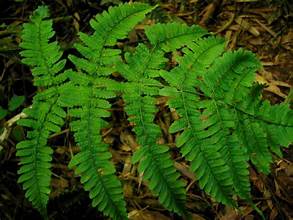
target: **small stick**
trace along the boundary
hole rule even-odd
[[[18,114],[13,117],[6,122],[4,124],[4,128],[2,134],[0,136],[0,143],[3,143],[5,139],[6,140],[9,137],[11,130],[12,125],[16,123],[19,120],[23,118],[25,118],[28,116],[24,113],[22,112]]]

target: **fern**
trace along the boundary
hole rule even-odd
[[[175,23],[161,24],[156,24],[146,28],[146,34],[151,44],[156,48],[162,49],[164,52],[168,52],[173,51],[183,46],[187,45],[191,42],[204,35],[207,34],[207,30],[202,29],[195,25],[191,26],[187,26],[186,24],[182,24],[174,22]]]
[[[180,175],[176,171],[168,153],[168,147],[157,144],[157,140],[161,133],[159,127],[153,123],[156,111],[155,106],[155,96],[159,95],[158,87],[162,85],[153,78],[159,77],[167,61],[164,57],[164,52],[169,52],[181,47],[206,33],[205,31],[195,26],[190,27],[177,23],[171,23],[169,24],[158,24],[151,26],[146,29],[146,34],[154,48],[149,49],[143,44],[138,45],[134,54],[126,54],[126,60],[127,64],[118,65],[118,70],[129,83],[126,83],[123,97],[126,106],[125,108],[126,112],[129,116],[129,121],[135,125],[134,130],[138,140],[140,147],[134,155],[133,160],[134,163],[139,162],[138,170],[143,176],[145,180],[149,181],[149,186],[154,193],[158,196],[161,203],[168,209],[182,215],[186,215],[185,206],[185,195],[184,184],[178,179]]]
[[[180,23],[158,24],[147,26],[145,32],[148,42],[138,44],[133,52],[122,53],[116,46],[118,40],[126,38],[128,33],[155,7],[140,3],[129,3],[113,7],[92,19],[90,23],[94,31],[91,35],[79,33],[80,41],[74,46],[79,55],[68,55],[76,70],[63,70],[65,65],[58,43],[49,41],[54,35],[52,28],[52,20],[48,20],[48,9],[43,6],[38,8],[31,17],[30,23],[24,25],[21,42],[23,62],[31,67],[35,85],[40,89],[33,100],[32,107],[24,110],[28,117],[19,121],[20,125],[28,127],[27,140],[20,142],[17,146],[17,154],[20,158],[19,180],[26,191],[26,196],[39,211],[46,217],[46,208],[50,191],[50,165],[52,150],[47,145],[49,135],[60,130],[67,113],[70,117],[70,126],[80,150],[72,159],[69,165],[80,176],[81,182],[92,200],[92,205],[112,219],[127,219],[127,212],[121,184],[117,176],[108,145],[104,143],[100,130],[108,125],[105,119],[110,116],[111,105],[109,100],[122,95],[124,102],[124,109],[133,128],[139,146],[131,159],[134,164],[138,163],[138,171],[164,207],[184,217],[188,216],[185,204],[186,198],[185,185],[174,167],[168,146],[157,143],[162,131],[154,121],[157,110],[156,105],[156,98],[160,96],[168,97],[168,106],[180,116],[169,127],[170,133],[176,133],[176,145],[185,159],[190,162],[190,170],[195,173],[201,188],[219,202],[236,207],[235,194],[252,204],[248,167],[250,161],[260,172],[269,173],[270,164],[273,160],[272,152],[281,156],[281,147],[286,147],[292,142],[293,126],[292,110],[287,104],[271,105],[261,97],[262,86],[255,84],[255,73],[260,67],[260,63],[254,54],[241,49],[234,51],[225,51],[225,40],[212,36],[197,26],[188,26]],[[176,57],[178,65],[170,69],[166,54],[180,49],[184,54]],[[119,82],[111,77],[114,72],[119,72],[125,81]]]
[[[127,219],[127,214],[121,185],[115,174],[115,169],[113,165],[109,160],[112,157],[108,151],[108,146],[102,142],[102,138],[100,131],[106,123],[102,118],[110,115],[108,111],[112,105],[105,99],[115,97],[115,93],[110,89],[116,84],[110,80],[106,80],[104,76],[110,75],[113,71],[113,64],[119,60],[121,51],[118,49],[109,48],[115,44],[117,40],[125,38],[127,33],[153,8],[145,4],[136,3],[138,4],[125,4],[118,7],[110,8],[109,12],[105,12],[91,20],[90,24],[95,31],[91,36],[80,33],[82,43],[74,45],[78,51],[85,58],[79,58],[75,56],[69,56],[70,59],[80,71],[72,75],[71,85],[67,86],[63,94],[64,105],[70,107],[69,114],[75,118],[71,124],[76,140],[80,146],[81,150],[80,154],[75,155],[70,164],[71,167],[76,166],[76,172],[81,175],[81,181],[84,185],[84,188],[89,191],[93,206],[97,206],[98,210],[115,219]]]
[[[49,42],[50,38],[54,36],[54,32],[52,29],[52,20],[45,20],[49,16],[47,7],[42,6],[37,9],[31,17],[30,23],[24,24],[24,28],[22,34],[22,42],[20,45],[23,50],[21,53],[22,57],[22,62],[28,65],[32,68],[32,73],[34,76],[34,85],[39,87],[41,91],[35,96],[31,107],[24,110],[28,117],[19,121],[18,124],[25,126],[31,129],[27,134],[28,139],[17,144],[17,154],[20,158],[20,168],[18,172],[20,176],[18,181],[23,184],[23,187],[26,191],[26,196],[41,213],[46,217],[46,207],[48,200],[48,195],[50,191],[50,165],[52,150],[47,144],[47,139],[52,132],[58,132],[63,124],[63,120],[66,114],[57,102],[60,95],[58,88],[66,79],[66,73],[60,73],[65,66],[65,60],[60,60],[62,53],[56,42]]]
[[[200,186],[217,200],[229,205],[235,204],[232,198],[233,192],[250,202],[250,188],[247,162],[250,158],[260,171],[268,173],[269,165],[272,160],[270,150],[268,146],[270,133],[272,126],[284,140],[276,144],[287,146],[291,140],[289,133],[292,132],[292,121],[289,115],[293,112],[287,107],[282,108],[284,118],[269,118],[271,111],[277,108],[266,105],[265,109],[257,108],[252,112],[246,112],[243,100],[251,95],[252,86],[255,76],[254,72],[259,68],[259,63],[253,54],[242,50],[234,52],[223,52],[223,41],[211,37],[198,40],[193,44],[188,45],[190,49],[185,49],[185,55],[180,61],[179,66],[161,76],[168,82],[170,87],[163,88],[160,93],[170,97],[169,106],[177,110],[181,117],[171,125],[170,132],[183,131],[176,142],[182,153],[191,163],[191,168],[197,175]],[[203,93],[200,97],[197,92],[199,88]],[[278,111],[273,111],[276,116]],[[265,114],[267,119],[263,119]]]
[[[260,86],[256,85],[251,89],[248,100],[244,101],[237,107],[238,111],[237,110],[238,123],[236,129],[242,143],[246,148],[252,162],[259,170],[267,174],[269,173],[270,169],[269,165],[272,161],[271,151],[281,156],[280,146],[287,146],[290,144],[293,130],[292,109],[291,111],[288,104],[281,104],[272,106],[266,101],[262,101],[260,98]]]
[[[135,53],[127,57],[127,65],[121,65],[118,69],[128,81],[125,86],[123,98],[126,106],[125,108],[126,112],[129,116],[129,121],[135,125],[134,130],[140,147],[135,153],[133,160],[134,163],[140,161],[138,169],[145,179],[149,181],[149,185],[151,189],[158,196],[161,203],[167,208],[180,214],[184,214],[185,210],[184,206],[185,200],[185,193],[184,184],[178,180],[179,176],[174,167],[171,159],[168,153],[168,147],[157,144],[157,140],[161,132],[159,127],[153,123],[156,111],[155,104],[155,99],[153,96],[158,94],[158,90],[155,86],[160,84],[151,78],[159,75],[160,66],[164,65],[166,58],[165,60],[161,51],[153,55],[145,45],[141,44],[136,49]]]

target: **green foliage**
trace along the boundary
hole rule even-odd
[[[15,95],[9,100],[8,104],[8,108],[7,109],[0,106],[0,120],[6,117],[9,112],[12,112],[18,108],[24,103],[25,99],[25,97],[23,96],[19,96]]]
[[[4,118],[5,118],[8,113],[7,109],[3,108],[0,106],[0,120]]]
[[[22,105],[25,100],[25,97],[24,96],[20,96],[14,95],[10,100],[8,104],[8,109],[9,111],[13,111],[15,110]]]
[[[76,171],[81,177],[81,181],[84,185],[85,190],[89,191],[93,207],[97,206],[98,210],[114,219],[127,219],[126,205],[123,196],[121,184],[115,174],[115,169],[113,165],[110,161],[111,155],[108,151],[108,146],[103,143],[100,131],[106,123],[102,117],[106,117],[110,116],[109,110],[111,106],[107,99],[115,97],[115,92],[111,89],[119,87],[115,81],[105,78],[105,76],[110,75],[114,70],[114,65],[120,58],[121,50],[109,47],[116,44],[117,40],[125,38],[127,33],[153,8],[145,4],[125,4],[120,7],[109,8],[109,11],[97,16],[90,21],[91,27],[96,31],[90,36],[83,33],[79,33],[82,43],[74,45],[83,58],[72,56],[68,57],[76,66],[79,72],[73,72],[70,77],[71,81],[64,89],[62,100],[66,106],[70,108],[69,114],[74,117],[71,125],[76,140],[80,147],[81,152],[74,156],[70,164],[71,167],[76,166]]]
[[[185,193],[184,184],[178,179],[180,175],[176,171],[170,158],[167,146],[157,144],[157,140],[161,133],[159,126],[153,123],[156,112],[154,96],[159,92],[156,86],[161,84],[152,78],[159,76],[160,70],[166,61],[163,51],[157,51],[156,53],[150,52],[146,45],[140,44],[136,49],[134,54],[127,56],[127,64],[122,64],[117,68],[128,81],[124,86],[123,95],[123,99],[126,105],[125,110],[129,117],[129,121],[135,124],[134,131],[137,137],[137,141],[141,147],[135,153],[133,159],[134,163],[139,162],[138,170],[143,176],[145,180],[149,181],[149,186],[154,193],[159,196],[160,202],[167,208],[179,214],[184,214]]]
[[[92,19],[90,24],[94,31],[92,35],[79,33],[80,41],[74,46],[80,55],[69,55],[69,59],[76,66],[75,71],[69,70],[63,71],[65,63],[57,43],[48,41],[55,35],[52,29],[52,20],[48,19],[48,11],[46,7],[40,7],[34,12],[30,23],[24,25],[21,43],[23,62],[31,67],[35,84],[40,90],[34,98],[32,107],[24,110],[29,118],[20,120],[19,124],[29,128],[27,139],[17,145],[17,154],[20,158],[19,182],[23,183],[27,198],[45,215],[50,189],[50,165],[52,150],[46,145],[49,135],[60,130],[66,114],[70,115],[70,126],[80,150],[72,159],[69,165],[80,177],[85,190],[88,191],[94,207],[113,219],[127,219],[127,212],[121,184],[117,176],[108,145],[103,142],[101,129],[109,125],[105,118],[110,117],[111,99],[121,96],[125,104],[124,109],[133,128],[139,146],[132,158],[133,164],[138,163],[138,171],[143,177],[151,191],[157,196],[161,204],[169,210],[183,216],[189,215],[185,205],[186,198],[185,185],[175,168],[167,145],[157,142],[161,135],[160,127],[155,123],[157,97],[162,96],[168,97],[168,106],[180,116],[169,128],[170,133],[176,133],[176,145],[179,149],[183,158],[190,162],[190,168],[195,174],[201,188],[217,201],[230,206],[237,206],[236,195],[252,204],[248,168],[250,160],[260,172],[269,173],[270,164],[273,160],[272,152],[280,156],[281,152],[280,147],[287,147],[292,142],[293,126],[292,111],[287,104],[271,105],[261,98],[261,86],[254,84],[255,73],[260,67],[260,63],[254,54],[241,49],[234,51],[225,51],[225,40],[210,35],[198,26],[188,26],[180,23],[156,24],[144,28],[148,43],[139,43],[132,53],[123,53],[117,46],[117,41],[126,38],[128,33],[155,7],[140,3],[129,3],[113,7]],[[176,57],[178,64],[171,69],[166,56],[180,49],[184,55]],[[112,76],[114,72],[122,74],[123,82],[115,80]]]
[[[47,7],[41,6],[34,13],[31,17],[31,22],[24,25],[22,33],[22,42],[19,46],[23,49],[21,53],[22,57],[22,62],[30,66],[34,77],[34,84],[42,90],[34,97],[32,106],[24,110],[28,117],[19,121],[18,124],[29,128],[27,135],[27,140],[21,142],[17,144],[17,151],[16,155],[20,158],[20,168],[18,172],[20,176],[18,181],[23,184],[23,188],[27,191],[25,195],[42,214],[46,217],[46,206],[49,198],[50,188],[50,182],[51,170],[50,172],[52,149],[46,144],[50,134],[60,131],[66,112],[58,105],[59,92],[58,88],[66,79],[66,74],[60,73],[65,65],[66,60],[60,60],[62,53],[59,48],[57,42],[48,42],[54,35],[52,28],[52,20],[45,19],[49,16]]]

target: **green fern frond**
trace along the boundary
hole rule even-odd
[[[113,81],[103,77],[112,73],[114,64],[120,60],[120,50],[109,47],[115,45],[118,39],[124,39],[130,30],[149,12],[154,8],[146,4],[138,3],[133,4],[124,4],[117,7],[110,8],[109,11],[96,16],[90,23],[95,32],[90,36],[80,33],[81,44],[74,45],[83,58],[71,56],[69,58],[81,72],[72,72],[70,75],[71,82],[64,88],[62,100],[63,105],[70,108],[69,114],[74,117],[71,126],[76,140],[80,147],[81,152],[73,157],[71,162],[71,166],[76,166],[76,172],[81,176],[81,180],[85,188],[89,193],[92,200],[92,205],[100,211],[114,219],[127,219],[127,214],[121,185],[115,174],[115,170],[113,165],[110,161],[111,156],[108,150],[108,146],[103,143],[100,131],[107,123],[101,118],[110,116],[107,110],[111,108],[110,103],[106,100],[115,96],[114,89],[119,90],[119,85]]]
[[[231,197],[232,195],[232,179],[230,175],[230,170],[219,152],[219,146],[215,146],[214,144],[218,139],[211,140],[207,140],[213,133],[203,130],[204,126],[200,122],[200,114],[198,110],[198,104],[199,100],[197,96],[181,90],[169,89],[162,89],[160,94],[171,97],[167,104],[178,112],[181,118],[172,124],[169,131],[172,133],[183,131],[176,140],[176,146],[179,147],[182,154],[187,160],[191,161],[191,169],[197,176],[200,185],[206,192],[210,194],[218,201],[231,205],[233,204]],[[185,81],[180,85],[186,85]]]
[[[21,142],[17,144],[17,151],[16,155],[20,157],[19,182],[23,184],[23,187],[26,191],[25,195],[32,204],[36,208],[46,217],[46,208],[49,197],[51,172],[50,170],[51,164],[50,165],[52,150],[47,145],[47,141],[50,134],[60,131],[60,127],[64,124],[63,120],[66,114],[62,108],[58,105],[59,91],[59,87],[66,79],[66,73],[60,73],[64,67],[66,60],[60,60],[62,53],[56,42],[49,42],[55,33],[52,29],[52,20],[47,20],[49,15],[47,7],[41,6],[34,13],[31,17],[30,23],[24,24],[24,28],[21,35],[22,39],[20,46],[23,49],[21,53],[22,57],[22,62],[30,66],[34,77],[34,85],[42,89],[34,98],[32,106],[24,110],[27,116],[27,119],[21,119],[17,124],[30,128],[30,131],[27,132],[27,140]]]
[[[218,57],[223,53],[224,45],[223,40],[211,37],[199,40],[190,46],[190,50],[185,49],[185,56],[179,61],[179,66],[175,68],[169,73],[163,73],[162,77],[169,83],[172,88],[163,88],[159,94],[171,97],[168,104],[178,112],[181,118],[173,123],[170,128],[170,132],[184,131],[178,138],[176,142],[182,153],[191,163],[191,168],[197,175],[200,186],[217,200],[226,204],[233,205],[232,195],[233,187],[237,194],[246,199],[250,198],[249,192],[250,186],[248,176],[247,164],[244,149],[240,148],[240,143],[236,135],[230,135],[230,130],[234,128],[234,110],[228,108],[217,100],[217,96],[213,96],[216,91],[222,95],[229,94],[230,91],[226,93],[224,89],[229,88],[226,84],[222,91],[214,85],[213,91],[205,89],[207,84],[203,84],[200,77],[208,78],[210,83],[220,84],[219,80],[212,78],[213,75],[220,77],[221,72],[224,78],[227,74],[223,68],[214,68],[222,65],[229,70],[235,71],[238,64],[230,59],[232,67],[228,68],[226,61],[213,64],[215,59],[221,60]],[[201,101],[197,97],[195,88],[199,85],[202,85],[204,93],[211,96],[211,100]],[[217,169],[210,169],[215,166],[214,161],[219,161],[216,163]]]
[[[262,101],[259,92],[260,92],[258,88],[257,91],[253,88],[246,101],[237,106],[238,125],[236,130],[243,144],[247,148],[247,152],[251,160],[258,170],[267,174],[270,170],[270,164],[272,160],[271,150],[272,151],[281,157],[281,151],[280,146],[287,146],[292,142],[293,124],[292,116],[293,112],[287,103],[272,106],[266,101]]]
[[[249,155],[250,159],[255,166],[261,171],[267,174],[270,170],[270,163],[272,162],[272,158],[268,145],[268,140],[267,135],[263,127],[258,123],[245,116],[238,113],[238,118],[237,133],[242,143],[242,145],[246,147],[247,154]]]
[[[188,26],[185,24],[178,23],[174,22],[175,23],[159,24],[155,24],[145,28],[145,31],[148,38],[151,43],[155,48],[159,48],[167,52],[173,51],[183,46],[185,46],[197,39],[207,34],[207,31],[195,25],[191,26]]]
[[[62,97],[60,100],[63,106],[69,107],[69,114],[74,118],[70,123],[76,141],[80,147],[80,152],[73,157],[70,163],[71,168],[76,166],[75,173],[81,176],[81,182],[83,183],[85,190],[89,191],[89,195],[92,200],[92,205],[100,211],[114,219],[127,219],[126,205],[123,196],[121,184],[115,174],[115,169],[112,163],[110,162],[111,156],[108,149],[108,145],[104,144],[100,132],[107,124],[101,117],[109,117],[111,104],[105,99],[115,97],[115,93],[104,88],[106,87],[91,85],[92,81],[87,81],[88,77],[84,76],[85,81],[81,81],[68,84],[63,87]],[[79,73],[75,73],[75,77],[78,77]]]
[[[135,97],[123,96],[124,99],[127,104],[126,111],[130,117],[129,121],[135,124],[134,131],[137,136],[138,142],[140,145],[140,149],[134,154],[133,163],[139,162],[139,166],[138,170],[142,174],[144,179],[149,182],[148,187],[159,197],[159,201],[168,209],[181,215],[185,215],[185,191],[183,182],[179,180],[179,175],[174,166],[168,152],[168,147],[156,144],[157,140],[161,133],[159,127],[153,123],[154,115],[156,111],[155,105],[155,99],[151,97]]]
[[[221,55],[224,51],[224,40],[220,38],[209,37],[201,39],[203,38],[196,39],[188,45],[188,48],[183,48],[184,56],[178,61],[179,65],[173,69],[172,69],[170,73],[166,72],[162,72],[161,76],[171,85],[179,90],[193,93],[195,84],[200,79],[201,79],[206,72],[208,67],[212,64],[215,59]],[[184,84],[180,83],[184,81]]]
[[[260,65],[259,61],[257,59],[253,53],[240,49],[232,52],[229,51],[223,54],[204,75],[204,82],[206,82],[201,85],[201,89],[205,92],[206,95],[211,96],[215,99],[224,99],[228,102],[243,100],[248,94],[255,79],[255,72],[259,69]]]
[[[169,97],[168,105],[179,113],[180,119],[174,122],[169,129],[171,133],[183,131],[176,141],[177,146],[181,148],[181,152],[191,163],[191,168],[197,176],[200,186],[216,200],[231,205],[235,204],[232,198],[233,191],[242,198],[251,202],[249,177],[247,161],[250,159],[260,171],[268,173],[272,159],[268,143],[270,142],[268,138],[277,133],[276,137],[282,137],[280,141],[276,139],[278,145],[286,146],[290,143],[292,131],[289,116],[293,112],[287,107],[280,107],[283,117],[276,117],[278,111],[271,112],[278,107],[260,103],[259,95],[254,101],[243,101],[246,97],[251,95],[253,88],[253,82],[255,78],[255,72],[260,66],[259,62],[253,54],[242,50],[224,53],[224,42],[220,39],[209,37],[196,40],[195,43],[191,43],[183,50],[185,54],[179,60],[179,65],[169,72],[162,72],[161,76],[169,83],[169,87],[161,89],[160,94]],[[200,98],[199,93],[206,98]],[[197,92],[199,88],[203,94]],[[218,168],[209,170],[214,166]],[[243,103],[248,104],[244,108]],[[272,150],[277,151],[275,146]]]
[[[177,213],[180,215],[186,215],[185,205],[186,199],[186,193],[184,187],[184,183],[180,179],[180,174],[176,170],[172,161],[168,153],[169,149],[167,146],[155,144],[152,143],[148,145],[146,144],[136,151],[132,159],[134,164],[139,161],[138,171],[143,175],[144,180],[148,181],[148,185],[151,190],[158,196],[160,203],[164,205],[167,209]],[[147,125],[147,130],[149,127]]]
[[[115,175],[115,168],[113,164],[109,161],[111,159],[111,155],[108,151],[108,146],[104,144],[101,144],[93,140],[94,147],[89,148],[85,150],[83,148],[82,152],[74,156],[70,163],[70,167],[76,166],[76,173],[81,175],[81,182],[84,186],[84,189],[90,192],[89,196],[92,200],[92,204],[95,208],[97,206],[99,211],[103,212],[105,215],[109,216],[113,219],[119,220],[122,219],[127,219],[125,204],[123,197],[122,187],[121,184]],[[78,128],[76,136],[80,135],[80,133]],[[76,123],[77,127],[81,124]],[[77,141],[81,142],[83,139]]]
[[[246,199],[250,199],[250,188],[248,168],[247,159],[248,159],[243,148],[242,148],[239,140],[237,136],[232,133],[231,135],[231,130],[235,129],[235,111],[229,107],[221,104],[214,100],[206,102],[202,113],[200,117],[202,128],[200,132],[205,137],[205,143],[211,143],[214,148],[221,154],[221,158],[224,159],[225,163],[229,168],[228,173],[227,173],[232,179],[233,183],[233,187],[236,193],[241,197]]]
[[[246,199],[250,199],[250,186],[247,160],[248,160],[243,147],[241,149],[241,142],[237,136],[230,132],[236,128],[237,121],[236,112],[233,107],[237,101],[241,100],[248,95],[255,77],[255,71],[259,68],[259,63],[253,54],[241,50],[234,52],[225,52],[222,57],[218,58],[216,62],[212,64],[203,77],[204,80],[201,86],[206,95],[210,96],[211,101],[206,101],[209,103],[201,116],[203,118],[207,121],[208,126],[203,127],[204,130],[213,134],[207,139],[212,139],[216,137],[220,137],[217,142],[213,143],[213,146],[218,146],[222,157],[231,170],[229,171],[233,181],[233,187],[236,193],[241,197]],[[222,103],[222,101],[227,102],[233,106],[227,106]]]
[[[218,201],[232,205],[233,203],[231,196],[233,181],[229,167],[219,152],[222,147],[215,144],[219,141],[219,137],[213,136],[220,128],[212,125],[217,122],[215,116],[210,122],[205,116],[200,114],[199,109],[203,107],[199,102],[199,98],[195,93],[196,80],[197,72],[193,71],[188,71],[198,68],[202,71],[210,66],[214,59],[222,53],[224,47],[223,40],[211,37],[204,40],[210,43],[194,44],[192,53],[187,51],[186,54],[177,67],[173,69],[170,73],[163,73],[162,77],[168,82],[170,87],[163,88],[160,92],[161,95],[170,97],[168,104],[172,109],[176,109],[181,118],[173,123],[170,128],[170,132],[174,133],[179,131],[183,131],[176,141],[176,145],[180,148],[181,152],[185,158],[191,162],[191,170],[196,173],[200,185],[206,192],[210,194]],[[203,42],[203,39],[198,42]],[[213,168],[214,166],[218,169]]]
[[[137,23],[144,19],[145,15],[155,8],[143,3],[128,3],[126,4],[122,4],[117,7],[113,7],[99,15],[90,21],[91,26],[94,30],[93,35],[89,36],[83,33],[79,33],[82,44],[76,44],[75,46],[79,53],[85,57],[85,59],[71,56],[71,61],[79,68],[91,74],[97,73],[100,75],[109,75],[114,71],[113,67],[115,63],[121,59],[120,57],[121,51],[118,49],[114,49],[109,46],[114,46],[118,39],[124,39]]]
[[[184,184],[179,179],[179,175],[174,166],[168,152],[168,147],[156,144],[161,132],[159,126],[154,124],[154,119],[156,111],[154,95],[158,95],[158,88],[161,84],[152,78],[160,76],[160,70],[165,64],[166,60],[162,51],[153,54],[145,45],[141,44],[136,49],[135,53],[126,55],[126,60],[127,64],[120,63],[117,67],[119,72],[128,80],[124,87],[124,93],[123,98],[125,102],[125,110],[129,117],[128,120],[134,124],[134,130],[140,147],[135,153],[133,157],[133,163],[139,162],[138,170],[142,174],[144,179],[149,182],[150,189],[159,197],[159,201],[168,209],[181,215],[185,215],[185,193]]]
[[[124,3],[126,4],[121,4],[117,7],[110,7],[108,11],[104,11],[103,13],[98,15],[90,21],[91,26],[95,31],[94,35],[100,39],[102,43],[99,45],[107,46],[111,46],[116,44],[117,39],[124,39],[127,35],[133,28],[136,24],[144,19],[146,14],[152,11],[156,6],[154,7],[147,4],[141,3]]]
[[[271,145],[272,149],[274,149],[279,146],[288,146],[291,142],[292,144],[293,122],[293,112],[290,108],[289,104],[283,103],[284,104],[275,105],[271,106],[267,101],[262,104],[262,105],[259,112],[258,113],[258,121],[260,121],[262,126],[266,128],[267,135],[269,138]],[[262,114],[259,113],[261,112]]]
[[[22,58],[22,62],[30,66],[34,77],[34,85],[42,87],[49,87],[60,84],[60,82],[55,82],[57,74],[64,68],[66,60],[60,60],[62,53],[56,41],[50,42],[48,41],[53,37],[55,33],[52,28],[52,19],[47,19],[49,16],[48,8],[44,6],[40,6],[34,13],[31,17],[31,22],[23,25],[23,30],[21,34],[22,40],[20,47],[24,50],[20,52]]]

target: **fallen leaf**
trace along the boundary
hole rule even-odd
[[[171,219],[167,217],[160,213],[155,211],[139,210],[132,210],[128,215],[129,219],[132,220],[169,220]]]
[[[204,220],[206,219],[201,216],[197,214],[192,213],[194,214],[191,215],[191,219],[194,220]]]
[[[268,73],[269,72],[265,71],[264,70],[265,74],[263,73],[262,75],[258,74],[256,76],[256,80],[258,83],[268,85],[264,90],[268,91],[279,96],[283,98],[286,98],[287,95],[282,92],[279,87],[280,86],[289,88],[292,87],[288,84],[284,82],[279,81],[271,79],[268,78],[266,73]]]
[[[239,220],[240,218],[239,214],[236,211],[236,210],[230,207],[226,207],[225,210],[225,214],[219,218],[221,219],[219,220]]]

